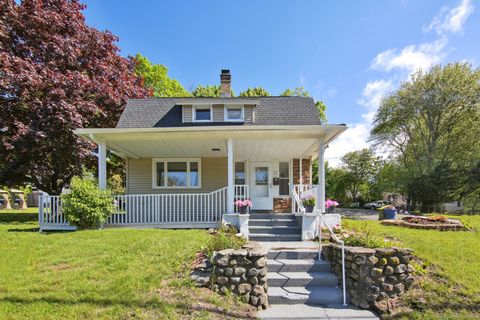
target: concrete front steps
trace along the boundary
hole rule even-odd
[[[301,241],[301,229],[298,225],[295,215],[291,214],[256,213],[251,213],[249,220],[249,239],[255,241]]]
[[[341,305],[343,302],[343,292],[338,286],[338,277],[334,274],[330,272],[328,263],[322,260],[318,260],[318,249],[301,249],[297,250],[287,249],[274,249],[269,251],[267,258],[269,294],[269,303],[272,305],[280,304],[284,305],[289,304],[304,304],[324,306],[331,305]]]

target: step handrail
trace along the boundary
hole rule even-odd
[[[342,255],[342,279],[343,301],[343,305],[347,306],[345,270],[345,250],[344,241],[340,240],[333,231],[333,230],[327,222],[324,217],[324,216],[319,209],[315,207],[314,209],[316,214],[319,216],[319,247],[318,260],[321,256],[322,246],[322,225],[325,224],[330,234],[332,239],[337,243],[341,245]],[[299,208],[302,215],[306,213],[305,209],[299,195],[296,191],[294,185],[290,184],[291,193],[292,193],[294,200]]]
[[[329,232],[332,239],[337,243],[341,245],[342,259],[342,280],[343,300],[343,305],[347,307],[346,287],[345,264],[345,248],[344,241],[340,240],[334,232],[330,225],[327,222],[324,217],[324,216],[319,209],[315,208],[315,210],[319,217],[319,257],[322,250],[322,225],[326,226]]]

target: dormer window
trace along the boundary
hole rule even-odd
[[[234,122],[243,122],[244,120],[244,106],[242,105],[226,105],[225,108],[225,113],[224,117],[225,121]]]
[[[212,120],[212,109],[211,105],[194,105],[193,108],[192,117],[192,121],[195,122],[211,122]]]

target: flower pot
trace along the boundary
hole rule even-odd
[[[334,213],[335,211],[335,206],[332,206],[326,209],[326,213]]]
[[[305,209],[307,213],[312,213],[314,208],[314,205],[305,205]]]
[[[246,214],[248,210],[248,207],[246,206],[241,206],[243,207],[239,207],[239,213],[242,214]]]

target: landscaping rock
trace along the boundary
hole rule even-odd
[[[223,294],[227,294],[230,292],[241,297],[252,305],[258,308],[266,308],[268,304],[268,297],[267,292],[268,288],[267,281],[267,276],[268,272],[266,266],[267,261],[266,256],[268,251],[259,246],[248,250],[243,249],[237,250],[228,249],[215,253],[212,258],[213,272],[216,276],[210,279],[212,290],[216,290]],[[208,268],[208,263],[201,266]],[[206,280],[207,279],[202,279],[202,283]]]
[[[350,303],[361,308],[371,308],[379,312],[392,312],[398,305],[397,301],[399,296],[404,294],[406,290],[411,287],[415,280],[412,274],[414,270],[413,266],[408,263],[414,258],[411,250],[400,248],[383,248],[373,249],[345,247],[345,255],[346,259],[345,266],[347,291],[350,297]],[[330,269],[339,276],[339,282],[341,282],[342,263],[341,256],[341,246],[334,244],[328,244],[323,247],[322,255],[330,262]]]
[[[193,270],[191,274],[191,279],[196,283],[194,284],[198,287],[203,287],[207,285],[209,283],[211,275],[211,272],[209,272],[198,270]]]

